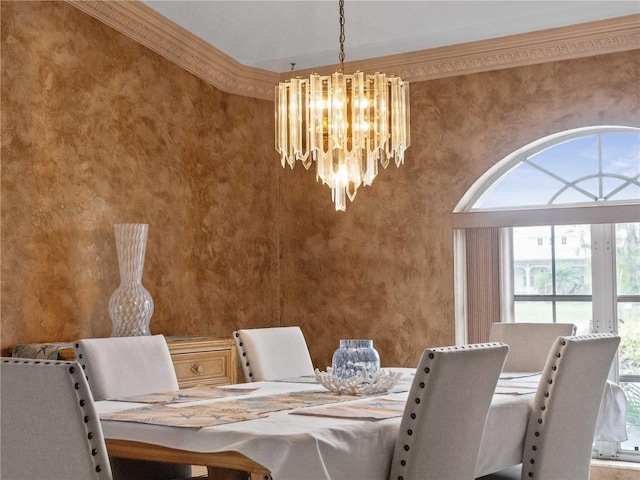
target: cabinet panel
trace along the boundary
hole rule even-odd
[[[235,342],[228,338],[184,338],[178,339],[168,338],[168,344],[180,388],[184,388],[199,385],[221,385],[237,383],[237,363]]]

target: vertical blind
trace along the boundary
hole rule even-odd
[[[500,228],[496,227],[489,228],[465,228],[466,258],[467,302],[467,343],[479,343],[488,341],[489,331],[491,323],[500,321],[501,317],[500,309],[502,296],[501,291],[500,259],[501,241]]]

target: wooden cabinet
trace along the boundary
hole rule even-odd
[[[191,387],[197,385],[221,385],[237,383],[238,374],[236,344],[232,338],[203,337],[166,337],[180,388]],[[57,357],[61,360],[75,360],[75,352],[71,343],[48,345],[57,350]]]
[[[237,383],[237,357],[235,341],[229,338],[186,338],[168,340],[168,345],[180,387],[184,388],[202,384],[213,385],[220,385]]]

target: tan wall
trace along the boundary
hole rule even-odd
[[[384,365],[414,365],[424,347],[454,343],[454,316],[452,233],[449,215],[466,190],[488,168],[510,152],[542,136],[580,126],[599,124],[640,125],[640,65],[635,51],[411,84],[412,141],[404,166],[382,171],[371,187],[362,188],[346,212],[334,212],[329,190],[300,166],[282,171],[273,146],[272,103],[224,94],[69,5],[49,2],[9,4],[2,2],[2,350],[15,343],[110,335],[111,326],[106,303],[119,281],[112,224],[127,221],[151,224],[143,282],[157,304],[150,330],[167,334],[229,335],[234,328],[288,324],[302,325],[316,366],[325,368],[340,338],[372,338]]]
[[[15,343],[75,339],[79,337],[111,335],[111,323],[107,308],[109,298],[119,283],[113,224],[127,221],[150,224],[143,283],[154,299],[155,311],[151,321],[151,333],[228,336],[236,326],[277,320],[278,294],[275,210],[278,171],[273,164],[273,103],[225,94],[65,2],[2,2],[2,305],[2,352]]]

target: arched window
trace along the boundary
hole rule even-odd
[[[529,144],[503,159],[483,175],[462,198],[454,213],[456,288],[456,340],[461,343],[487,340],[489,324],[495,321],[571,322],[578,325],[580,334],[591,331],[618,333],[622,338],[616,379],[624,387],[630,406],[627,417],[629,441],[600,446],[602,455],[635,458],[640,442],[640,128],[600,125],[558,133]]]

